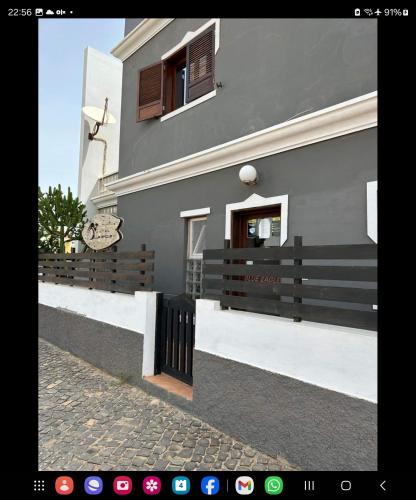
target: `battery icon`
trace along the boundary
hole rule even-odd
[[[408,16],[408,11],[409,10],[405,9],[403,11],[403,16]]]
[[[355,16],[360,16],[360,9],[356,8],[358,9],[355,9]]]

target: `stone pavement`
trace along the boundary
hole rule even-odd
[[[45,341],[39,339],[39,470],[76,470],[91,471],[106,470],[129,471],[156,470],[294,470],[284,459],[266,455],[230,437],[175,407],[117,379]]]

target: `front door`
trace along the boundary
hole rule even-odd
[[[281,209],[280,205],[272,207],[265,207],[234,212],[232,222],[232,239],[231,243],[233,248],[256,248],[280,246]],[[259,276],[254,274],[240,277],[232,278],[248,282],[267,283],[279,283],[281,278],[275,277]],[[248,260],[232,261],[236,264],[280,264],[280,261]],[[232,295],[242,296],[246,296],[245,292],[232,292]]]
[[[280,246],[280,230],[281,214],[280,205],[272,207],[265,207],[233,212],[232,229],[232,241],[231,243],[233,248],[244,248],[263,247]]]

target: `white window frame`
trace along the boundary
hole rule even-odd
[[[183,48],[187,46],[189,42],[198,36],[210,27],[210,26],[215,25],[214,29],[215,31],[215,55],[218,51],[220,46],[220,18],[212,18],[196,30],[192,32],[190,31],[186,33],[181,41],[176,45],[168,51],[161,56],[162,61],[170,57],[178,51]]]
[[[199,28],[193,32],[187,32],[183,38],[178,44],[161,56],[162,61],[166,60],[180,50],[187,46],[190,41],[198,36],[210,27],[214,25],[215,37],[215,56],[220,48],[220,18],[212,18]],[[185,83],[184,87],[185,93],[184,105],[160,117],[160,121],[162,122],[171,118],[183,112],[216,96],[216,89],[188,103],[186,101],[186,74],[185,77]]]
[[[204,258],[202,253],[198,254],[193,254],[192,251],[192,245],[193,229],[192,228],[193,224],[191,223],[202,220],[207,221],[207,217],[206,216],[203,216],[199,217],[193,217],[187,218],[188,229],[188,233],[187,258],[190,259],[200,259]],[[196,244],[195,247],[197,246]]]
[[[367,235],[376,243],[378,242],[377,219],[377,197],[378,181],[367,182]]]

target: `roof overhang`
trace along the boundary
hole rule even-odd
[[[115,47],[111,51],[112,55],[124,62],[130,56],[144,45],[152,38],[175,19],[173,18],[145,18]]]

